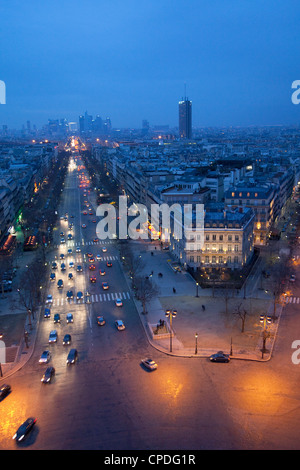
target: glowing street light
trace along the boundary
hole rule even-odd
[[[173,316],[175,318],[177,314],[177,310],[173,310],[167,309],[165,312],[165,316],[169,318],[170,326],[170,352],[172,352],[172,320]]]

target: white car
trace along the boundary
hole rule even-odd
[[[49,335],[49,343],[52,343],[57,342],[57,332],[56,330],[52,330]]]
[[[39,358],[39,363],[48,363],[51,357],[51,355],[50,351],[46,350],[41,354],[40,360]]]
[[[74,263],[72,260],[69,264],[69,268],[74,268]]]
[[[144,366],[150,370],[156,370],[158,366],[157,367],[157,363],[153,360],[149,358],[144,358],[146,359],[142,359],[141,362]]]
[[[107,248],[105,247],[103,247],[102,250],[103,253],[107,252]]]
[[[125,329],[125,326],[122,320],[116,320],[115,323],[116,328],[120,331]]]
[[[80,253],[81,251],[81,249],[80,248],[76,248],[76,253]]]
[[[46,304],[52,304],[53,300],[52,295],[47,295],[46,302]]]
[[[122,300],[118,298],[118,299],[115,300],[115,304],[117,307],[121,307],[123,305]]]
[[[295,282],[296,278],[296,276],[295,275],[291,275],[290,278],[290,282]]]
[[[70,313],[68,313],[66,317],[67,323],[73,323],[73,315]]]

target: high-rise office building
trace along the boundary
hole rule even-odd
[[[192,103],[186,96],[184,100],[182,97],[182,99],[179,103],[179,132],[180,138],[187,139],[191,139],[192,137]]]

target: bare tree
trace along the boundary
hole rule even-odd
[[[157,285],[148,277],[141,276],[137,276],[135,280],[137,298],[141,301],[143,308],[143,312],[141,313],[147,313],[147,312],[146,308],[148,303],[155,297],[159,294],[159,289]]]
[[[245,323],[248,312],[243,307],[242,311],[241,308],[242,304],[239,304],[235,311],[233,313],[237,315],[238,315],[241,320],[241,332],[243,333],[245,329]]]
[[[20,283],[18,289],[19,296],[21,304],[25,307],[28,313],[29,317],[34,319],[35,314],[41,301],[41,287],[45,279],[46,267],[44,263],[39,260],[34,260],[23,274],[20,279]]]

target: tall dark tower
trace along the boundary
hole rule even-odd
[[[179,102],[179,132],[180,138],[187,139],[191,139],[192,137],[192,102],[186,97],[180,101]]]

